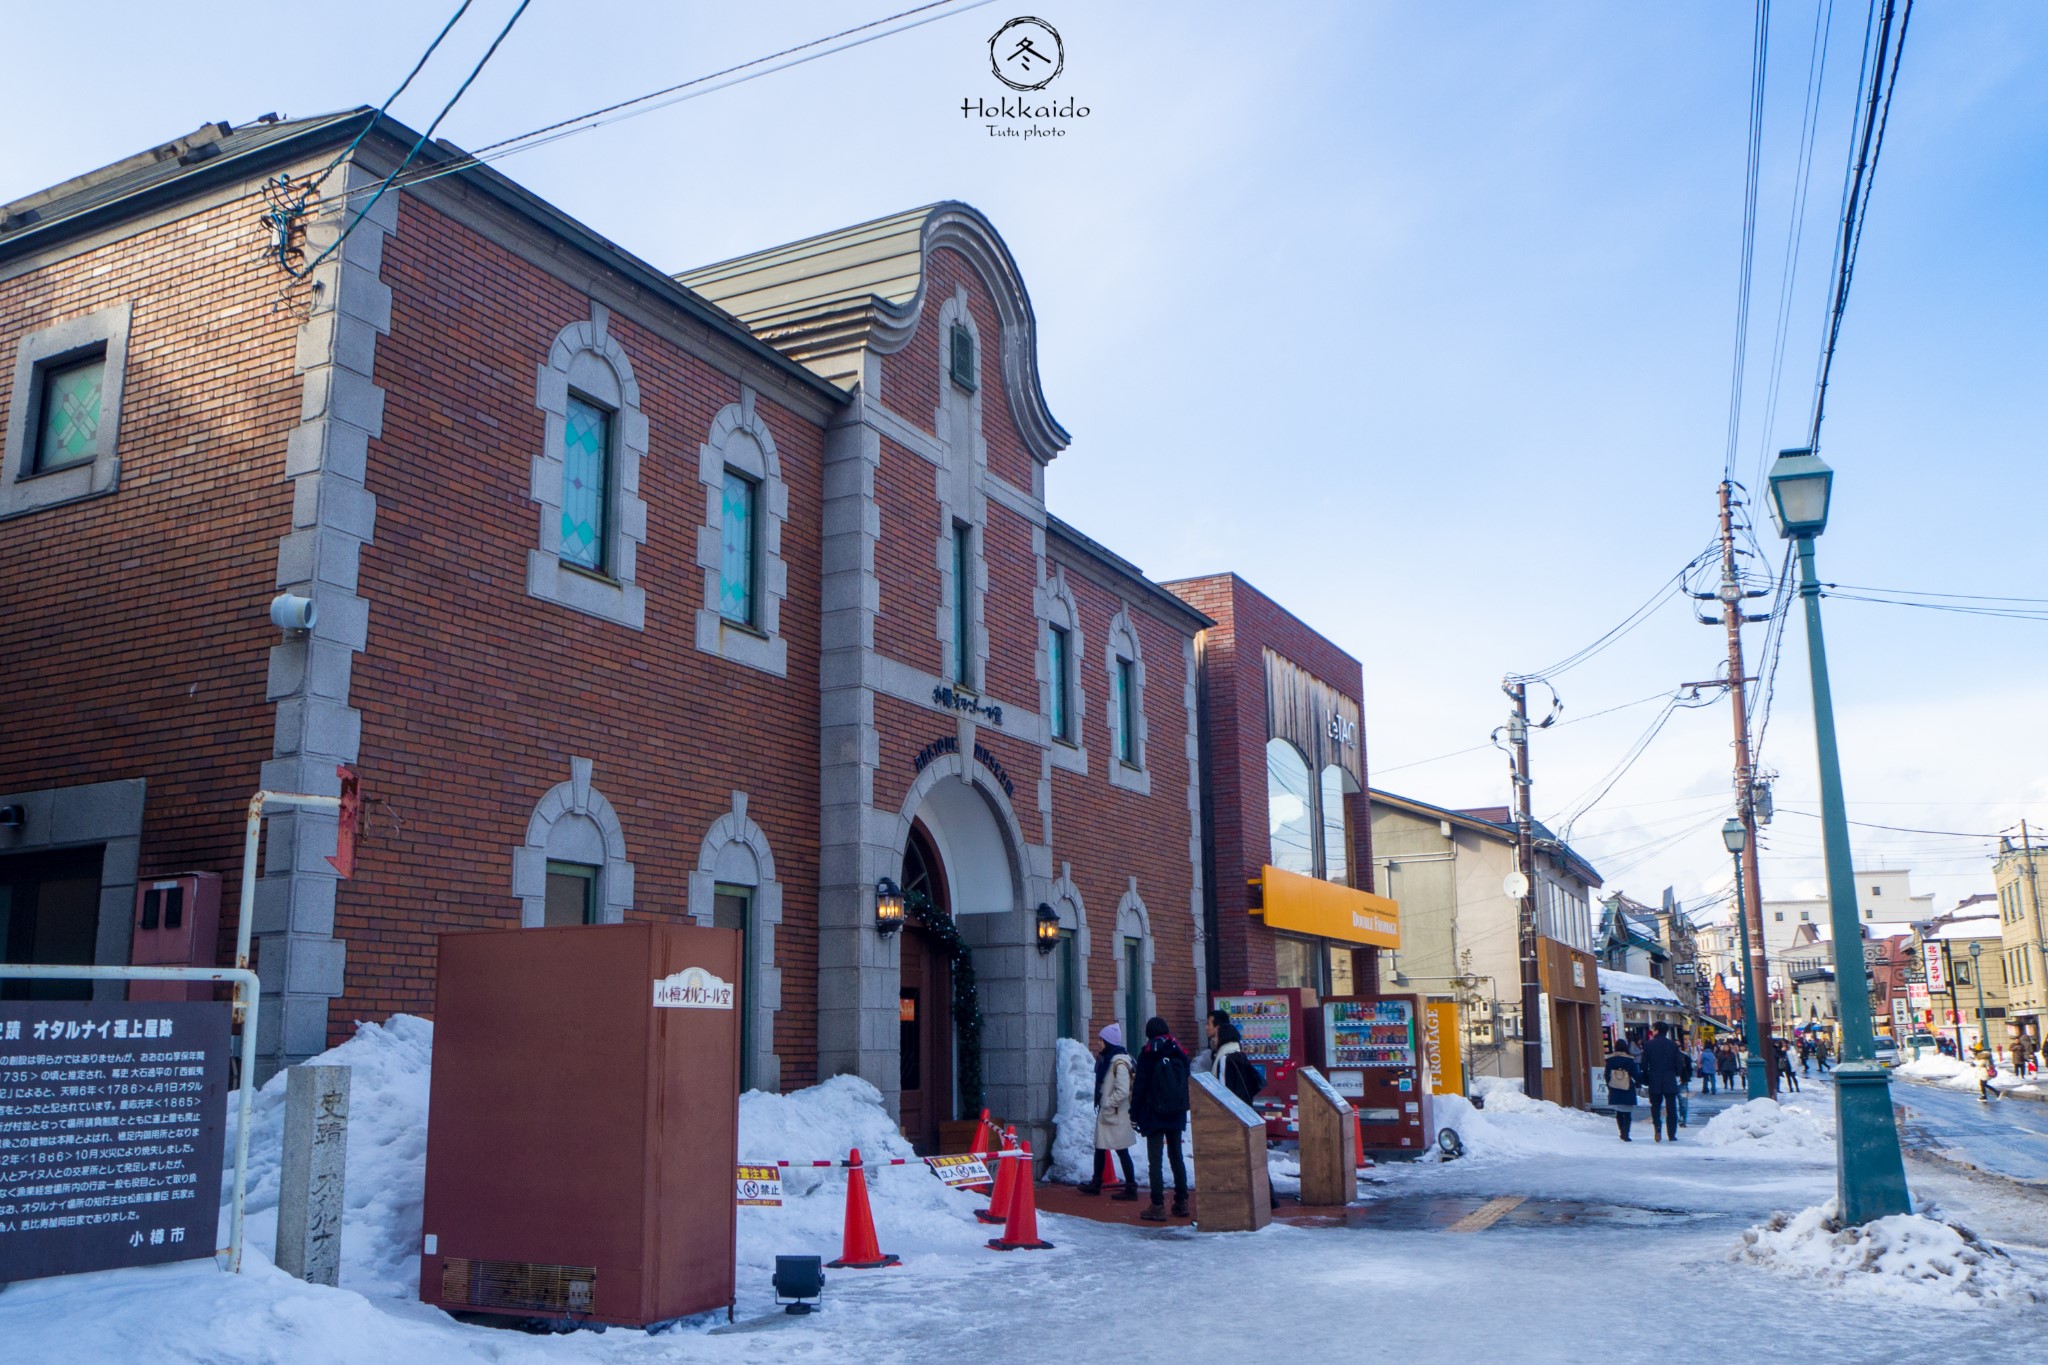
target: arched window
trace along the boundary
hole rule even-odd
[[[1316,876],[1315,841],[1316,834],[1315,795],[1307,762],[1298,749],[1286,740],[1274,738],[1266,746],[1268,778],[1269,865],[1308,877]]]
[[[774,1092],[780,1090],[780,1059],[775,1050],[775,1023],[781,1004],[781,972],[776,963],[776,930],[782,921],[783,887],[777,879],[773,853],[765,832],[749,817],[747,793],[734,791],[731,810],[713,822],[701,844],[697,867],[688,876],[688,909],[698,924],[735,930],[742,935],[741,995],[744,1011],[741,1021],[742,1088]]]
[[[1350,840],[1346,812],[1346,793],[1356,789],[1356,782],[1340,765],[1332,764],[1322,769],[1319,793],[1323,879],[1342,885],[1349,885]]]
[[[608,800],[592,786],[593,761],[579,757],[571,759],[572,777],[549,791],[537,804],[530,819],[526,843],[513,851],[513,893],[520,901],[523,927],[620,922],[634,900],[634,875],[619,820]]]

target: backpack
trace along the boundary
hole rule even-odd
[[[1263,1091],[1266,1079],[1263,1069],[1240,1053],[1232,1053],[1226,1061],[1226,1087],[1248,1103]],[[1234,1078],[1237,1084],[1230,1084]]]
[[[1607,1083],[1610,1090],[1631,1090],[1634,1086],[1634,1079],[1626,1068],[1616,1066],[1609,1069],[1607,1075]]]
[[[1146,1105],[1154,1114],[1165,1117],[1186,1113],[1189,1109],[1189,1073],[1186,1057],[1177,1050],[1160,1049],[1156,1054],[1156,1064]]]

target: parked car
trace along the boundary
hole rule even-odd
[[[1874,1045],[1874,1060],[1888,1068],[1897,1066],[1900,1059],[1899,1049],[1893,1041],[1887,1038],[1877,1038]]]

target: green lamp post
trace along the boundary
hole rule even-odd
[[[1759,1025],[1753,1006],[1752,961],[1743,887],[1744,883],[1741,856],[1746,843],[1746,829],[1741,819],[1732,817],[1724,824],[1722,831],[1725,845],[1735,859],[1736,920],[1739,927],[1742,959],[1744,1037],[1747,1052],[1746,1075],[1748,1095],[1751,1100],[1770,1097],[1769,1075],[1759,1036]]]
[[[1985,1021],[1985,1008],[1981,962],[1983,947],[1982,942],[1972,941],[1968,947],[1977,994],[1979,1046],[1995,1064],[1996,1053],[1992,1050],[1988,1027]]]
[[[1839,960],[1846,947],[1862,943],[1820,609],[1821,588],[1815,572],[1813,540],[1826,529],[1833,471],[1809,449],[1781,450],[1769,474],[1770,510],[1781,536],[1793,541],[1799,565],[1799,592],[1803,602],[1810,667],[1831,931]],[[1838,1193],[1840,1218],[1847,1226],[1911,1211],[1886,1068],[1876,1062],[1868,993],[1842,988],[1838,993],[1842,1061],[1835,1071],[1838,1130]]]

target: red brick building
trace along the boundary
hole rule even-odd
[[[850,1071],[874,1081],[924,1143],[974,1099],[1029,1123],[1050,1118],[1053,1038],[1157,1013],[1191,1037],[1210,985],[1212,916],[1230,972],[1263,970],[1273,945],[1207,894],[1197,638],[1267,640],[1357,703],[1358,667],[1256,594],[1166,589],[1046,511],[1043,472],[1068,441],[1038,387],[1036,326],[1018,266],[991,225],[967,205],[939,204],[672,278],[450,147],[429,148],[419,183],[376,197],[414,134],[361,110],[328,118],[203,130],[0,210],[0,569],[9,585],[0,641],[16,700],[0,743],[0,952],[11,960],[126,962],[137,884],[194,870],[222,877],[222,956],[232,950],[244,806],[255,788],[333,794],[340,763],[360,774],[364,816],[355,876],[336,877],[331,815],[274,815],[254,892],[266,1066],[303,1060],[370,1018],[432,1010],[435,936],[455,929],[684,917],[745,932],[745,1081],[776,1089]],[[308,603],[310,629],[279,631],[268,611],[279,594]],[[907,928],[887,933],[877,903],[895,888],[913,904]],[[1238,888],[1246,859],[1233,849],[1214,866]]]

